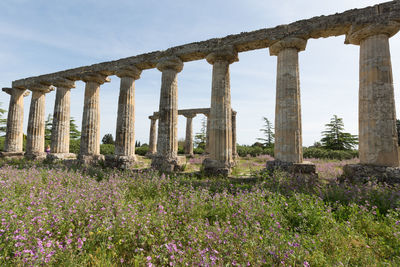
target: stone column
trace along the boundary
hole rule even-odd
[[[277,64],[276,104],[275,115],[275,144],[274,148],[275,160],[267,163],[267,168],[271,170],[277,167],[287,171],[304,172],[315,172],[315,165],[303,164],[302,143],[301,111],[300,96],[299,70],[298,57],[299,52],[305,50],[307,41],[303,39],[294,37],[288,37],[273,44],[270,48],[270,55],[274,55],[278,57]]]
[[[51,153],[46,158],[53,159],[60,159],[75,158],[75,154],[69,153],[70,133],[70,97],[71,89],[76,87],[74,81],[66,79],[59,79],[51,83],[57,88],[53,115],[53,119],[51,141],[51,145],[50,149]]]
[[[237,143],[236,136],[236,118],[237,112],[232,110],[232,155],[235,160],[238,157],[236,143]]]
[[[182,164],[185,159],[177,156],[178,147],[177,132],[178,113],[177,104],[177,93],[178,88],[177,83],[177,74],[183,69],[183,62],[177,57],[162,58],[157,65],[157,69],[162,72],[162,80],[160,97],[159,114],[158,141],[157,139],[157,155],[152,160],[152,167],[162,171],[169,172],[180,169]]]
[[[346,37],[346,43],[360,45],[359,102],[359,150],[360,164],[367,164],[372,166],[399,167],[399,161],[398,140],[396,126],[396,118],[394,94],[390,51],[389,44],[389,38],[398,32],[400,28],[400,23],[396,22],[386,22],[363,26],[352,26]]]
[[[186,128],[185,147],[185,154],[189,156],[193,156],[194,155],[193,150],[193,130],[192,121],[196,114],[187,114],[183,115],[186,117]]]
[[[121,78],[119,99],[118,106],[118,113],[116,129],[115,154],[115,157],[108,157],[106,158],[116,164],[114,166],[125,169],[132,167],[136,164],[137,160],[135,154],[135,130],[134,126],[135,122],[135,80],[140,78],[141,71],[135,67],[127,68],[117,71],[116,75]]]
[[[209,113],[204,115],[207,117],[206,133],[206,137],[205,152],[209,154],[209,144],[210,136],[209,132],[210,126],[210,122]]]
[[[229,66],[230,64],[238,60],[237,52],[232,48],[227,48],[209,54],[206,58],[209,63],[213,65],[211,105],[209,118],[210,122],[209,136],[209,158],[203,161],[204,170],[206,174],[213,175],[228,175],[231,171],[231,167],[233,166],[232,147],[232,124],[230,83]]]
[[[85,164],[104,159],[104,158],[100,153],[100,112],[99,99],[100,85],[106,82],[109,82],[110,80],[106,75],[98,74],[92,74],[90,75],[86,75],[81,78],[86,84],[85,89],[84,107],[83,112],[82,123],[82,127],[79,158],[81,162]]]
[[[23,148],[23,131],[24,103],[23,98],[29,95],[29,92],[24,89],[14,88],[2,88],[3,91],[10,95],[10,99],[8,112],[6,132],[6,136],[4,146],[4,151],[0,152],[0,156],[7,157],[20,157],[24,155]]]
[[[157,150],[156,148],[157,142],[156,138],[157,136],[156,132],[157,128],[157,127],[156,123],[158,118],[155,116],[149,116],[149,118],[151,121],[150,129],[149,144],[149,150],[147,154],[147,156],[151,157],[152,155],[156,154]]]
[[[46,153],[44,152],[45,138],[45,94],[55,89],[51,87],[46,85],[34,85],[29,88],[32,92],[28,125],[27,134],[26,152],[25,157],[32,159],[41,159],[46,157]]]

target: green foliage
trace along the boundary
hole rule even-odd
[[[135,150],[135,154],[142,156],[145,156],[149,150],[149,149],[148,145],[143,145],[139,147],[136,147]]]
[[[203,117],[201,121],[201,128],[200,132],[195,134],[194,143],[196,148],[200,148],[204,150],[207,140],[206,132],[207,130],[207,118],[205,117]]]
[[[274,151],[272,147],[268,147],[264,148],[256,145],[252,146],[242,145],[237,145],[237,152],[240,157],[245,157],[249,155],[253,157],[255,157],[261,155],[269,155],[273,156],[274,155]]]
[[[70,145],[69,149],[70,153],[72,153],[79,154],[80,150],[80,139],[70,139]]]
[[[306,158],[327,159],[335,159],[339,160],[350,159],[358,157],[358,151],[356,150],[332,150],[320,148],[311,147],[309,148],[303,148],[303,157]]]
[[[114,144],[115,142],[113,137],[112,134],[105,134],[102,139],[102,143],[105,144]]]
[[[0,151],[3,151],[4,149],[4,144],[5,138],[6,137],[2,136],[0,138]]]
[[[0,159],[0,200],[0,212],[5,223],[0,236],[0,266],[7,266],[157,266],[374,266],[400,266],[400,203],[399,186],[360,184],[315,183],[318,181],[289,176],[283,173],[260,174],[257,181],[235,181],[231,179],[199,179],[187,176],[167,176],[152,172],[136,172],[112,170],[92,167],[79,167],[69,170],[53,164],[47,166],[42,163],[21,160],[4,164]]]
[[[335,114],[330,123],[326,124],[327,130],[322,132],[323,138],[320,140],[324,148],[334,150],[350,150],[357,144],[358,144],[356,135],[352,135],[349,133],[344,132],[344,126],[342,118],[338,118]]]
[[[0,109],[0,134],[4,133],[4,134],[6,133],[6,129],[7,119],[3,117],[6,112],[6,110],[1,108]],[[0,101],[0,107],[2,103]]]
[[[115,152],[115,145],[113,144],[104,144],[104,143],[100,145],[100,154],[107,155],[113,155]]]
[[[264,133],[265,137],[266,138],[258,138],[256,139],[262,141],[265,147],[272,147],[274,143],[274,133],[273,129],[272,122],[270,122],[268,118],[264,117],[263,116],[264,124],[264,125],[262,129],[259,130]]]
[[[193,149],[193,153],[196,154],[204,154],[205,152],[205,150],[204,149],[200,147],[197,147]]]
[[[51,139],[51,135],[53,122],[53,118],[51,114],[48,114],[47,119],[45,121],[45,143],[48,144],[50,143]]]
[[[70,140],[73,139],[71,140],[76,140],[80,139],[81,135],[81,132],[79,131],[77,126],[73,117],[71,117],[70,120]]]

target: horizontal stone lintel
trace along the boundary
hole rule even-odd
[[[12,86],[18,88],[29,88],[31,85],[41,83],[46,80],[51,80],[57,78],[66,78],[74,81],[79,80],[84,74],[96,72],[105,75],[115,75],[119,69],[131,66],[135,66],[142,70],[155,68],[160,58],[171,56],[175,56],[180,58],[184,62],[204,59],[210,53],[222,47],[233,47],[238,52],[242,52],[259,49],[266,48],[278,41],[288,36],[302,38],[306,40],[312,38],[316,39],[342,35],[346,34],[352,25],[367,25],[379,22],[396,21],[400,22],[400,1],[396,0],[360,9],[354,9],[339,13],[327,16],[319,16],[285,25],[281,25],[274,28],[267,28],[249,32],[243,32],[239,34],[229,35],[223,38],[216,38],[204,41],[191,43],[179,46],[173,47],[163,51],[158,51],[96,64],[89,66],[85,66],[44,75],[13,81]]]

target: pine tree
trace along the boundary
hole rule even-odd
[[[81,133],[78,129],[74,119],[72,116],[70,119],[70,139],[72,140],[76,140],[80,139],[81,135]]]
[[[336,150],[349,150],[353,148],[358,143],[356,135],[352,135],[349,133],[344,132],[344,124],[342,118],[338,118],[335,114],[334,116],[326,126],[327,130],[322,132],[323,137],[321,140],[322,146],[327,149]]]
[[[207,120],[204,116],[201,122],[201,128],[200,132],[195,134],[194,142],[197,148],[200,148],[205,149],[205,145],[207,140],[206,141],[207,137],[206,135],[207,127]]]
[[[256,139],[262,141],[264,146],[267,147],[272,147],[274,143],[274,135],[272,123],[270,122],[268,118],[264,117],[263,116],[264,124],[265,122],[264,126],[260,131],[264,133],[265,137],[266,138],[258,138]]]
[[[53,116],[52,118],[51,114],[48,114],[47,118],[45,122],[45,139],[46,143],[50,142],[51,140],[51,136],[53,121]]]
[[[112,134],[108,134],[104,135],[104,136],[102,140],[102,143],[105,144],[114,144],[114,140]]]

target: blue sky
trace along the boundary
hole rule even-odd
[[[336,1],[294,0],[268,1],[263,0],[231,1],[148,0],[144,1],[128,0],[105,1],[101,0],[1,0],[0,5],[0,87],[9,87],[14,80],[149,52],[187,43],[280,25],[315,16],[332,14],[354,8],[364,7],[382,2],[370,0],[340,0]],[[358,134],[358,72],[359,46],[344,45],[344,36],[323,39],[309,39],[306,51],[300,53],[300,75],[303,131],[303,144],[307,146],[320,139],[324,126],[334,114],[344,119],[345,129],[354,134]],[[258,130],[263,126],[262,116],[267,117],[274,122],[276,74],[276,56],[270,56],[267,48],[239,54],[239,61],[231,65],[232,106],[237,112],[237,136],[239,144],[252,144],[263,134]],[[180,109],[210,107],[212,67],[204,60],[186,63],[178,78],[178,105]],[[136,139],[142,142],[148,142],[150,122],[148,116],[158,109],[161,78],[161,73],[155,69],[144,71],[136,84]],[[101,136],[107,133],[115,134],[119,85],[119,78],[111,76],[111,82],[102,86],[100,94],[101,116]],[[395,92],[398,115],[400,104],[400,33],[390,39]],[[83,110],[84,82],[76,82],[77,86],[71,93],[71,115],[78,123],[79,129]],[[53,113],[55,92],[46,95],[46,114]],[[24,132],[26,132],[30,101],[30,96],[25,98]],[[180,116],[178,138],[185,137],[185,119]],[[9,96],[1,91],[0,98],[3,108],[8,108]],[[194,132],[199,132],[202,115],[194,118]]]

